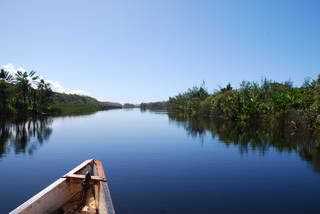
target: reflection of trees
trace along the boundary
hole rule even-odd
[[[241,154],[251,151],[256,151],[263,155],[270,149],[273,149],[279,152],[295,152],[299,154],[302,159],[310,162],[315,170],[320,172],[320,139],[313,134],[309,129],[303,129],[293,130],[288,123],[281,121],[274,121],[274,123],[263,127],[259,124],[245,129],[237,127],[235,123],[218,120],[207,120],[199,118],[187,119],[169,112],[169,119],[185,129],[190,136],[195,137],[202,137],[209,132],[213,138],[217,137],[222,142],[227,145],[237,145]]]
[[[10,128],[7,124],[3,123],[0,123],[0,157],[2,157],[2,154],[6,152],[6,146],[8,143],[9,138],[10,140],[11,135]]]
[[[2,120],[0,122],[0,157],[5,154],[12,150],[17,154],[22,153],[26,153],[30,154],[46,141],[48,140],[52,132],[51,123],[52,125],[52,119],[48,118],[37,118],[39,119],[25,120],[6,121]]]

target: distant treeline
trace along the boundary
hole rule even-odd
[[[151,110],[166,110],[167,108],[167,102],[165,101],[161,101],[159,102],[155,102],[141,103],[140,106],[141,109],[144,110],[150,109]]]
[[[265,79],[260,83],[243,81],[239,88],[234,88],[229,84],[225,87],[210,94],[204,86],[191,88],[187,91],[169,99],[168,106],[168,110],[180,118],[184,117],[187,121],[196,118],[205,118],[208,120],[221,120],[231,122],[236,129],[240,130],[249,128],[276,129],[280,126],[287,126],[292,128],[292,134],[300,129],[313,132],[318,133],[320,129],[320,75],[317,79],[306,80],[301,87],[294,87],[292,82],[277,82]]]
[[[124,103],[122,106],[122,108],[137,108],[140,106],[138,105],[137,105],[129,103]]]
[[[103,104],[94,98],[87,96],[72,94],[71,94],[54,93],[52,99],[53,101],[51,105],[52,110],[51,112],[56,115],[71,115],[86,114],[95,112],[101,110],[103,110],[104,106]]]

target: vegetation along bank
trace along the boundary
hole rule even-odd
[[[305,81],[302,86],[298,87],[293,86],[292,82],[277,82],[265,79],[260,83],[243,81],[239,88],[234,88],[229,84],[225,87],[210,94],[204,86],[192,88],[169,99],[167,108],[174,117],[190,121],[196,118],[200,118],[211,121],[223,121],[231,124],[233,129],[240,130],[263,130],[272,134],[274,129],[278,131],[284,128],[289,129],[291,136],[301,132],[319,136],[320,132],[320,75],[318,78]]]
[[[34,71],[26,72],[19,71],[14,75],[12,75],[4,69],[0,69],[0,116],[23,116],[46,115],[59,115],[82,114],[93,112],[106,109],[121,108],[121,104],[106,102],[100,102],[94,98],[80,95],[59,93],[52,91],[49,83],[39,77]]]

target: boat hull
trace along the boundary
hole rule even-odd
[[[115,214],[110,192],[108,187],[105,173],[101,161],[91,159],[85,161],[60,178],[43,190],[9,213],[15,214],[20,213],[77,213],[75,212],[84,213]],[[88,182],[89,186],[89,193],[91,194],[84,193],[84,185],[85,173],[92,172]]]

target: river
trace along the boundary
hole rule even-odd
[[[60,117],[16,123],[2,122],[0,136],[0,190],[1,196],[0,213],[6,213],[45,187],[84,160],[91,158],[102,160],[109,178],[111,193],[116,212],[120,214],[135,213],[238,213],[320,213],[320,190],[319,157],[316,151],[305,154],[293,145],[279,146],[265,142],[261,147],[248,138],[246,143],[232,142],[220,133],[215,133],[206,129],[197,129],[186,122],[174,120],[165,112],[154,112],[135,110],[111,110],[83,116]]]

